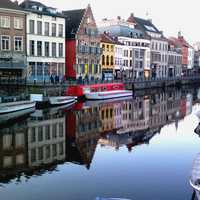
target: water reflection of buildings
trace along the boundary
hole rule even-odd
[[[67,113],[66,118],[66,124],[67,146],[67,160],[74,163],[82,165],[84,165],[89,169],[92,161],[93,155],[94,155],[97,143],[100,137],[101,126],[100,117],[100,111],[99,106],[91,106],[93,107],[85,106],[79,106],[82,104],[77,104],[77,109],[72,110]]]
[[[44,114],[42,110],[40,110],[31,115],[31,117],[29,118],[27,126],[28,126],[28,161],[29,167],[36,167],[41,165],[42,164],[50,164],[57,161],[61,161],[65,160],[66,155],[65,146],[66,135],[65,134],[65,116],[63,113],[59,112],[53,113],[54,114],[45,113]]]
[[[0,178],[1,178],[3,182],[7,182],[5,178],[8,175],[12,177],[14,173],[14,175],[26,169],[28,160],[27,159],[27,134],[26,136],[27,129],[26,124],[22,123],[21,124],[17,124],[11,128],[7,128],[1,129],[0,134]],[[6,173],[9,171],[9,174]]]
[[[148,144],[155,134],[160,132],[161,128],[166,124],[173,122],[178,126],[178,121],[191,112],[192,108],[192,95],[188,92],[183,95],[180,90],[169,90],[171,91],[153,93],[149,95],[139,96],[133,99],[118,100],[115,102],[93,103],[90,105],[80,103],[75,105],[73,109],[66,111],[38,111],[34,113],[27,119],[21,123],[17,123],[11,128],[0,128],[0,182],[6,182],[13,178],[19,177],[22,172],[28,176],[35,174],[43,174],[45,171],[54,170],[59,163],[69,162],[85,166],[88,170],[90,168],[96,149],[98,143],[102,146],[110,146],[116,149],[125,146],[130,152],[136,145]]]

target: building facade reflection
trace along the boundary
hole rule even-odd
[[[47,171],[55,170],[58,164],[62,164],[66,162],[83,166],[90,169],[97,146],[102,147],[106,146],[117,150],[123,147],[127,148],[128,151],[132,151],[135,146],[145,144],[149,144],[151,139],[158,133],[164,125],[174,123],[178,129],[178,122],[192,112],[193,98],[193,90],[186,90],[184,93],[180,90],[171,89],[168,91],[156,91],[149,94],[139,95],[133,99],[129,99],[101,102],[93,102],[77,103],[71,110],[38,110],[26,119],[9,126],[0,128],[0,182],[6,183],[15,178],[24,175],[30,177],[35,174],[41,175]]]

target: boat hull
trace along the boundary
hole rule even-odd
[[[116,91],[100,92],[96,92],[86,93],[85,95],[86,99],[91,100],[104,100],[108,99],[119,98],[131,96],[133,95],[132,91],[122,90],[120,91]]]
[[[17,112],[28,109],[33,108],[35,108],[36,103],[34,102],[28,102],[22,101],[24,102],[7,103],[4,104],[4,103],[0,105],[0,115],[6,114],[10,113]]]
[[[28,109],[17,111],[18,112],[14,112],[3,114],[0,115],[0,124],[5,123],[3,122],[7,122],[11,120],[14,120],[27,115],[33,113],[35,110],[35,108],[33,107]]]
[[[74,102],[75,104],[76,98],[74,97],[50,97],[49,100],[50,105],[53,106],[58,106],[68,104],[72,104]]]

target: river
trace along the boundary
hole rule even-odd
[[[189,183],[193,161],[200,150],[200,138],[194,131],[200,121],[196,114],[200,107],[199,92],[198,88],[172,89],[139,92],[132,98],[120,100],[101,102],[87,102],[77,103],[70,108],[60,109],[39,110],[14,120],[0,123],[0,196],[2,200],[56,200],[94,200],[98,197],[111,198],[125,198],[133,200],[191,200],[193,191]]]

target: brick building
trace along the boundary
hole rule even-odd
[[[99,36],[95,20],[93,16],[92,11],[89,4],[86,9],[63,11],[65,17],[66,25],[66,78],[78,79],[76,78],[91,79],[100,78],[101,71],[100,66],[100,57],[101,53],[100,44],[100,36]]]
[[[0,77],[3,78],[9,78],[24,77],[26,73],[25,74],[26,64],[26,23],[25,25],[26,14],[17,4],[9,0],[1,0],[0,7]]]

